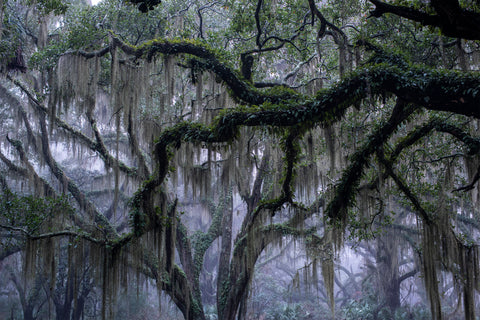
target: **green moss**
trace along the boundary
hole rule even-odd
[[[227,303],[229,294],[231,289],[231,284],[230,280],[226,279],[221,283],[220,292],[219,313],[220,314],[222,314],[225,307]]]
[[[194,298],[193,297],[190,305],[190,309],[193,315],[195,315],[195,317],[199,317],[202,313],[203,315],[203,310],[201,306],[201,302],[197,301],[198,300]]]
[[[205,254],[215,240],[220,236],[221,232],[221,228],[222,220],[224,213],[226,209],[224,204],[228,203],[232,196],[230,191],[226,196],[222,197],[221,201],[219,206],[211,208],[213,215],[211,225],[206,233],[199,231],[193,234],[191,240],[193,244],[194,252],[194,259],[195,277],[198,278],[200,274],[203,267],[204,257]]]
[[[159,281],[167,286],[172,286],[172,284],[170,276],[168,272],[164,271],[159,274]],[[186,276],[182,270],[176,266],[175,267],[180,274],[183,274],[186,278]]]

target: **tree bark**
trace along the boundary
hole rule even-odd
[[[378,238],[377,243],[377,266],[381,292],[384,301],[378,301],[389,307],[393,314],[400,306],[400,294],[399,271],[399,265],[397,249],[397,243],[394,231],[389,229],[386,233]]]
[[[221,249],[219,261],[217,284],[217,307],[219,319],[223,319],[225,308],[223,298],[226,294],[226,284],[228,281],[229,270],[231,251],[232,232],[233,210],[233,199],[230,195],[226,200],[227,201],[222,221]]]

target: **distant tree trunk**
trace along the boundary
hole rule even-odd
[[[27,306],[27,307],[23,309],[24,317],[23,319],[26,320],[35,320],[35,317],[33,315],[33,307],[30,305]]]
[[[226,295],[222,292],[227,289],[225,285],[228,280],[230,262],[231,250],[232,232],[233,210],[232,211],[233,203],[233,197],[228,197],[225,201],[229,202],[226,204],[222,222],[221,247],[219,262],[217,284],[217,309],[219,312],[219,318],[221,319],[223,315],[222,297]]]
[[[27,292],[13,272],[10,273],[11,279],[14,284],[19,296],[22,308],[23,314],[23,320],[35,320],[36,318],[33,314],[35,304],[39,299],[38,295],[39,291],[39,283],[38,279],[35,279],[35,287],[31,290],[29,298],[27,296]]]
[[[400,293],[399,270],[399,265],[397,249],[398,242],[393,230],[388,230],[385,234],[379,237],[377,241],[377,258],[376,256],[379,284],[381,292],[380,297],[383,297],[382,301],[378,301],[389,307],[392,313],[400,307]]]
[[[76,302],[75,307],[73,310],[72,315],[72,320],[80,320],[84,310],[86,299],[88,296],[91,290],[92,286],[90,283],[84,283],[83,288]]]
[[[67,285],[65,299],[62,303],[54,302],[55,305],[56,317],[57,320],[61,320],[70,319],[71,307],[70,293],[69,295],[70,288]]]
[[[456,42],[456,49],[458,58],[458,62],[461,70],[463,71],[467,71],[469,70],[469,66],[468,66],[465,52],[463,48],[462,41],[461,39],[457,39]]]
[[[475,276],[476,270],[475,261],[475,257],[478,253],[473,246],[469,248],[464,248],[465,252],[461,263],[461,267],[465,278],[463,286],[463,298],[464,308],[465,320],[475,320],[475,283],[476,281]]]

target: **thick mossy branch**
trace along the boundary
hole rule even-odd
[[[347,209],[352,205],[363,173],[375,151],[383,145],[395,131],[401,123],[411,115],[415,109],[411,105],[407,105],[404,101],[399,100],[396,105],[389,120],[385,123],[380,125],[367,139],[365,143],[350,157],[350,165],[344,172],[340,181],[336,186],[334,198],[329,202],[325,214],[335,223],[340,221],[344,227],[348,218]]]
[[[460,7],[459,1],[443,0],[431,1],[431,6],[436,12],[436,14],[430,14],[412,7],[392,5],[378,0],[369,0],[375,5],[375,9],[370,12],[371,17],[380,17],[388,12],[410,20],[418,22],[425,26],[432,26],[440,28],[443,33],[447,36],[457,38],[461,38],[473,40],[480,40],[480,13]]]
[[[288,99],[275,104],[267,102],[257,107],[234,109],[217,118],[215,124],[218,131],[227,132],[234,130],[237,125],[256,126],[262,125],[281,126],[290,126],[301,124],[312,126],[322,123],[327,125],[338,121],[349,107],[356,104],[369,97],[383,96],[390,93],[407,102],[422,106],[431,110],[446,111],[480,118],[480,110],[477,106],[480,102],[480,76],[476,73],[468,73],[464,74],[455,72],[439,71],[418,67],[411,67],[407,70],[387,64],[379,64],[361,69],[343,80],[331,88],[319,91],[314,98],[296,100]]]
[[[145,58],[149,61],[158,54],[173,55],[188,54],[204,60],[196,63],[205,69],[212,71],[220,78],[239,100],[249,104],[261,104],[267,101],[275,103],[279,101],[294,97],[298,97],[299,95],[290,90],[274,94],[266,94],[259,91],[247,80],[243,79],[240,73],[232,68],[228,67],[226,63],[218,59],[219,54],[204,44],[200,42],[189,40],[174,40],[156,39],[145,43],[139,46],[132,46],[122,41],[116,37],[112,37],[113,40],[112,45],[118,47],[124,52],[137,58]]]
[[[228,123],[231,117],[235,118],[238,125],[264,125],[287,126],[302,123],[334,122],[344,113],[346,108],[368,96],[374,96],[391,93],[406,101],[420,105],[432,110],[448,111],[480,118],[480,110],[476,107],[480,101],[480,78],[478,73],[463,73],[431,69],[426,67],[384,64],[369,65],[355,72],[332,88],[319,92],[316,97],[309,99],[286,88],[274,88],[269,91],[259,91],[241,77],[238,72],[219,59],[220,54],[200,43],[191,41],[173,41],[159,39],[150,41],[137,47],[126,44],[113,36],[113,45],[119,47],[126,53],[136,57],[150,59],[157,54],[175,55],[188,54],[203,60],[203,68],[210,70],[225,83],[235,97],[246,104],[262,106],[255,111],[231,113],[220,118]]]

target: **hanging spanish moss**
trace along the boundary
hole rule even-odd
[[[315,150],[315,146],[319,143],[318,139],[319,129],[314,129],[313,132],[309,132],[303,140],[302,142],[304,151],[300,162],[296,168],[295,190],[298,197],[303,203],[308,203],[312,201],[317,197],[320,186],[320,177],[321,173],[318,164],[318,150]]]
[[[172,56],[168,55],[164,57],[164,81],[166,85],[167,96],[166,97],[167,101],[166,102],[168,106],[172,105],[175,89],[175,81],[176,77],[175,70],[175,58]]]
[[[443,317],[441,307],[440,295],[438,285],[438,272],[437,268],[438,262],[438,258],[440,254],[438,243],[436,237],[438,234],[435,226],[430,226],[428,225],[424,227],[424,232],[422,242],[422,248],[423,258],[422,262],[425,286],[430,304],[432,319],[441,320]]]
[[[203,78],[204,76],[202,72],[196,76],[195,89],[195,99],[194,103],[192,103],[191,115],[191,119],[195,121],[198,117],[197,114],[202,114],[203,110],[203,90],[204,92]]]
[[[336,236],[336,230],[330,229],[325,231],[323,237],[316,236],[307,242],[307,254],[310,259],[312,259],[312,265],[308,268],[304,268],[308,278],[308,272],[312,271],[312,275],[315,279],[317,276],[318,263],[320,265],[323,281],[329,306],[333,317],[335,318],[335,303],[334,282],[335,276],[334,261],[335,257],[334,256],[335,252],[334,243],[337,241]],[[306,283],[312,282],[310,280]]]
[[[452,216],[452,208],[448,201],[448,192],[453,189],[454,168],[448,164],[442,187],[440,200],[436,212],[436,218],[434,223],[423,223],[422,246],[422,263],[425,286],[430,303],[432,319],[443,319],[441,296],[439,290],[439,281],[441,274],[438,266],[444,266],[447,271],[452,273],[463,293],[465,319],[475,319],[474,307],[475,303],[473,298],[474,294],[474,288],[478,288],[479,282],[479,272],[478,247],[464,242],[451,226]]]
[[[469,158],[465,158],[465,162],[467,177],[468,181],[474,181],[475,178],[479,171],[480,165],[480,157],[477,155]],[[470,192],[472,200],[472,204],[473,208],[479,208],[480,204],[480,188],[472,188]],[[477,217],[477,219],[480,219],[480,211],[474,209],[474,213]]]
[[[319,257],[321,264],[322,275],[329,302],[330,309],[334,319],[335,317],[335,306],[334,283],[335,276],[334,271],[334,262],[333,231],[327,231],[325,235],[325,252],[323,256]]]
[[[69,109],[73,105],[82,112],[87,111],[91,112],[95,107],[96,96],[98,88],[98,80],[100,69],[100,58],[87,59],[82,56],[73,54],[67,54],[60,57],[56,71],[57,77],[51,80],[53,83],[53,95],[51,95],[49,104],[51,117],[57,116],[59,111],[57,111],[58,106],[63,107],[63,111],[68,114]]]

